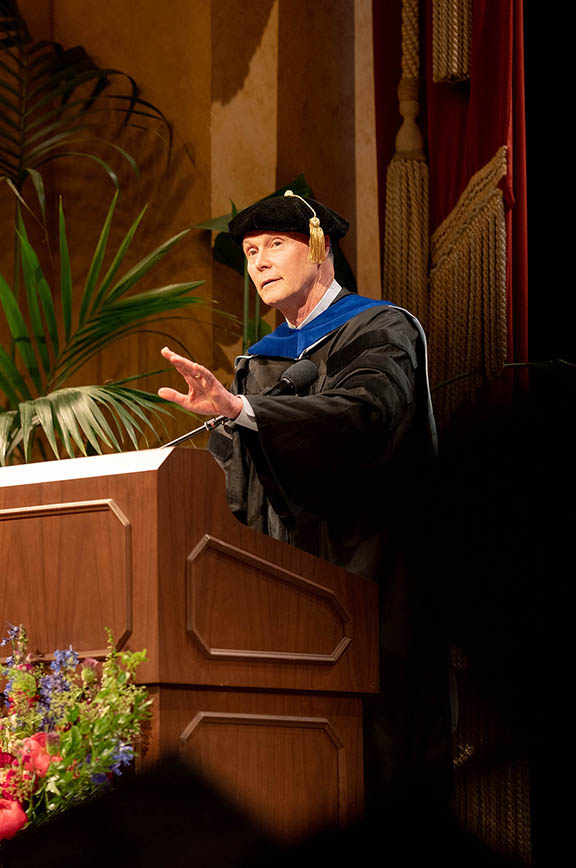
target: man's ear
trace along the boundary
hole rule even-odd
[[[333,254],[331,242],[329,236],[325,236],[325,241],[326,259],[333,261]]]

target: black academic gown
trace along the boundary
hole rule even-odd
[[[235,515],[249,526],[380,583],[381,691],[389,696],[384,721],[381,706],[370,716],[372,731],[366,733],[367,750],[375,756],[367,765],[368,776],[377,768],[373,789],[389,797],[391,788],[419,771],[429,750],[429,729],[439,726],[446,735],[445,697],[420,721],[421,682],[427,680],[423,661],[429,653],[427,601],[421,591],[419,578],[407,571],[401,543],[417,493],[418,480],[431,460],[433,449],[428,413],[425,350],[418,330],[407,313],[391,306],[378,306],[362,311],[302,354],[318,366],[319,377],[305,395],[269,397],[260,393],[276,383],[295,359],[255,356],[239,358],[233,390],[248,396],[258,424],[257,432],[238,425],[212,433],[209,447],[226,472],[228,502]]]
[[[257,420],[258,432],[236,425],[232,432],[214,433],[209,446],[226,471],[229,505],[236,516],[250,527],[294,545],[362,575],[380,580],[390,514],[407,479],[432,454],[427,414],[424,354],[418,331],[405,313],[391,306],[377,306],[360,313],[302,354],[316,364],[320,375],[306,395],[266,397],[260,393],[277,382],[294,359],[253,356],[239,359],[234,386],[235,393],[248,395]]]

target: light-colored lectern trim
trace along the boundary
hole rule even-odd
[[[85,457],[42,461],[4,467],[0,468],[0,488],[21,486],[48,482],[81,479],[156,471],[165,463],[172,452],[174,448],[157,448]]]

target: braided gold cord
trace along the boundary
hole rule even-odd
[[[472,833],[479,838],[492,850],[520,861],[527,865],[531,864],[531,854],[528,789],[529,783],[527,766],[509,763],[496,768],[487,768],[467,779],[465,773],[460,776],[456,785],[456,812],[459,818]],[[465,772],[466,761],[460,766]]]
[[[418,80],[419,76],[419,0],[403,0],[402,7],[402,77]]]
[[[507,350],[506,293],[506,233],[503,197],[497,183],[506,171],[506,149],[501,147],[492,160],[473,177],[452,212],[431,238],[432,265],[429,282],[430,373],[433,387],[442,385],[434,393],[436,415],[441,425],[447,423],[455,409],[462,403],[472,399],[484,381],[497,375],[505,363]]]
[[[494,703],[488,700],[484,690],[479,690],[473,670],[468,667],[466,659],[458,649],[451,648],[458,689],[459,718],[454,737],[454,778],[455,812],[462,825],[491,850],[513,859],[515,864],[531,865],[529,770],[526,761],[509,754],[509,749],[514,743],[514,732],[510,729]]]
[[[385,233],[386,245],[384,254],[385,296],[414,313],[425,325],[428,315],[428,304],[427,283],[429,234],[428,223],[428,168],[425,162],[415,159],[394,159],[388,167]]]
[[[410,310],[426,325],[428,312],[427,283],[429,255],[428,198],[428,169],[425,158],[422,137],[416,122],[419,109],[418,97],[419,45],[418,32],[419,0],[402,0],[402,76],[398,88],[399,110],[403,120],[396,138],[396,153],[388,168],[386,186],[385,238],[383,262],[384,297]]]
[[[466,221],[467,215],[473,211],[475,202],[483,202],[484,191],[495,187],[498,182],[507,172],[506,146],[502,146],[496,153],[494,157],[471,178],[466,188],[461,195],[455,207],[450,214],[435,231],[431,238],[431,254],[433,267],[439,263],[443,255],[449,252],[454,240],[459,236],[462,224]]]
[[[432,44],[433,82],[462,82],[470,79],[471,65],[472,5],[472,0],[433,0],[432,7]]]

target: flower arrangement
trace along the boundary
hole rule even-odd
[[[11,838],[24,826],[40,822],[110,785],[132,761],[135,755],[133,745],[150,713],[150,701],[145,687],[134,685],[133,678],[137,667],[145,660],[146,652],[116,652],[111,631],[108,631],[107,657],[101,662],[91,658],[80,660],[72,647],[54,652],[49,668],[42,662],[35,661],[28,652],[26,630],[21,626],[11,626],[0,646],[11,644],[12,650],[0,673],[7,680],[4,689],[4,707],[0,711],[0,840]]]

